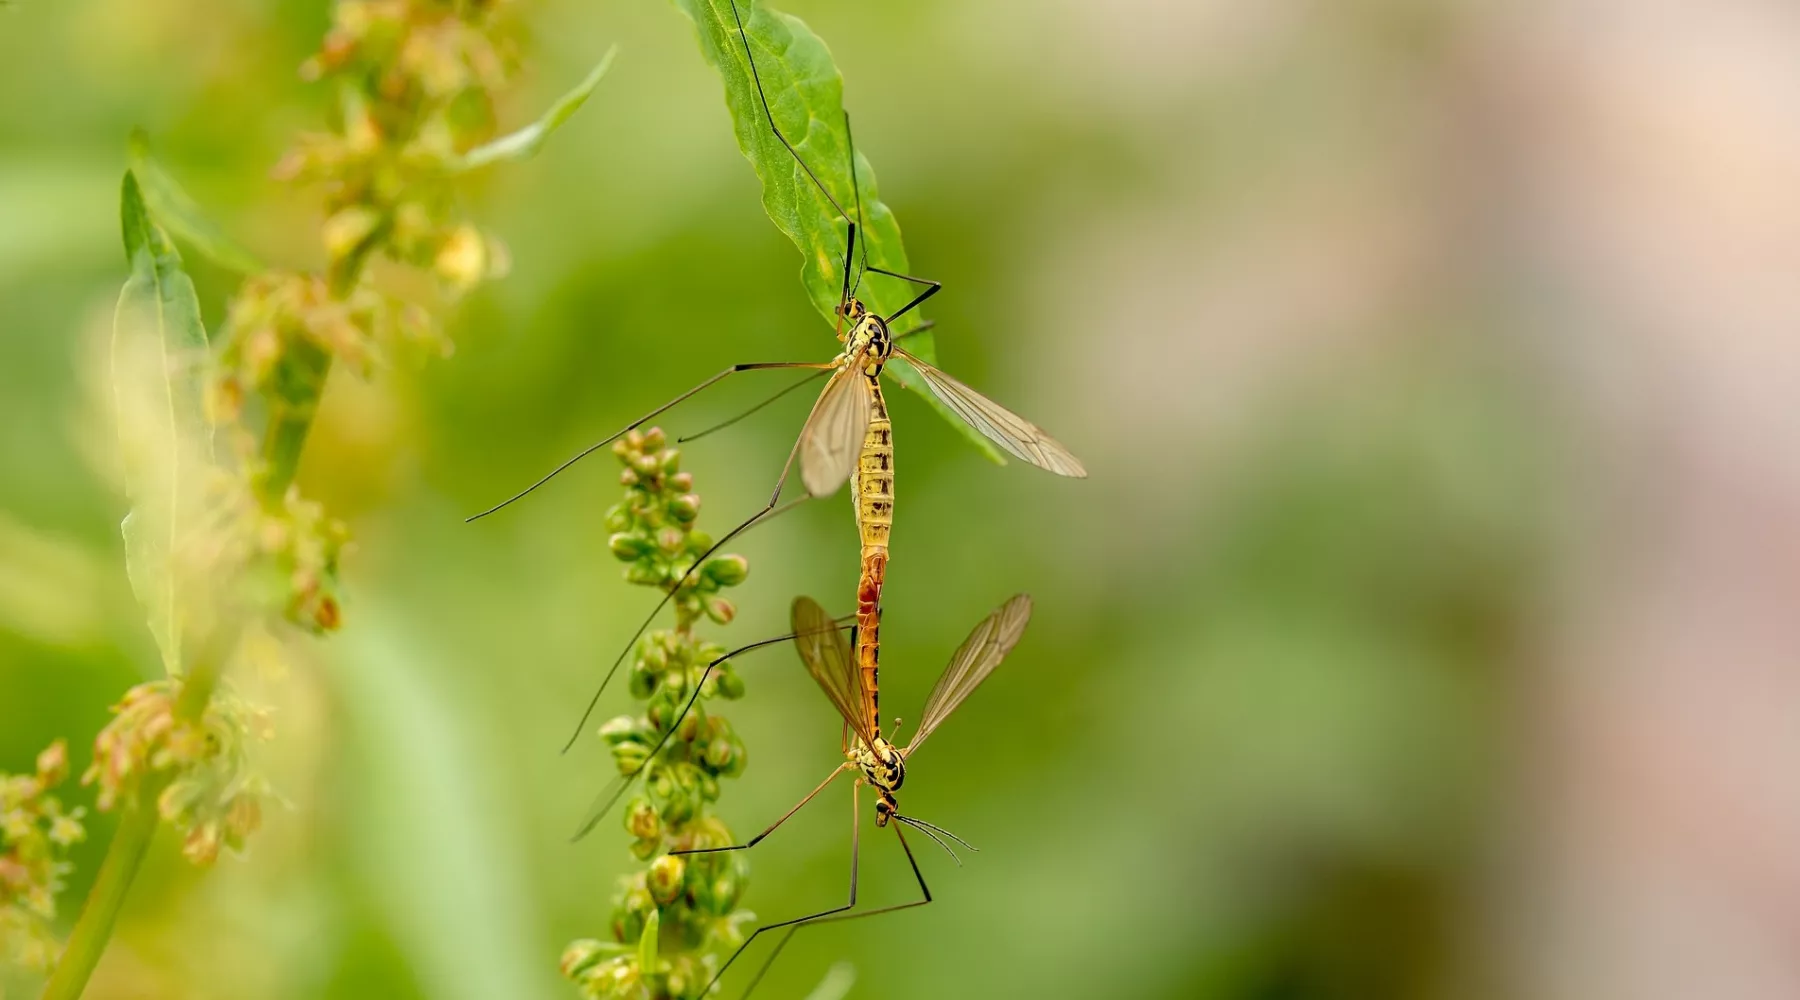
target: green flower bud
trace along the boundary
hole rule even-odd
[[[705,606],[706,616],[721,625],[729,624],[735,617],[735,605],[725,598],[714,598],[707,601]]]
[[[697,556],[705,552],[713,546],[713,540],[709,534],[700,530],[693,530],[688,533],[686,547],[688,552]]]
[[[746,691],[746,685],[740,674],[728,664],[722,664],[714,669],[712,678],[716,685],[716,693],[727,700],[734,700],[742,697]]]
[[[635,841],[627,848],[638,861],[645,861],[657,854],[661,847],[661,842],[660,838]]]
[[[720,791],[720,787],[716,778],[704,772],[699,772],[697,794],[706,801],[710,802],[717,801]]]
[[[638,741],[622,742],[612,748],[617,770],[622,774],[629,777],[641,770],[649,757],[650,748]]]
[[[560,966],[562,974],[567,978],[575,978],[609,958],[611,951],[600,942],[592,939],[583,939],[572,942],[561,955]]]
[[[642,478],[648,480],[654,478],[660,470],[660,464],[655,454],[641,454],[633,457],[632,466]]]
[[[621,471],[620,480],[621,485],[628,488],[634,487],[638,485],[640,481],[640,477],[634,469],[627,467]]]
[[[730,874],[714,880],[710,887],[710,911],[716,915],[724,916],[734,908],[742,891],[742,882]]]
[[[641,452],[644,448],[645,438],[644,433],[635,429],[627,432],[622,442],[625,446],[625,451],[620,453],[621,457],[626,457],[627,453],[633,454]]]
[[[631,436],[637,432],[630,432],[625,436],[614,442],[611,449],[615,456],[622,460],[626,460],[632,452]]]
[[[744,582],[748,574],[748,561],[740,555],[730,554],[709,559],[700,572],[708,579],[721,587],[732,587]]]
[[[610,536],[608,542],[612,554],[618,559],[624,561],[632,561],[640,558],[652,551],[651,543],[642,534],[621,531]]]
[[[632,517],[630,512],[624,505],[620,504],[609,509],[604,518],[604,525],[608,531],[614,533],[626,531],[632,524]]]
[[[634,662],[628,681],[630,692],[634,698],[643,699],[648,698],[654,691],[657,683],[658,675],[647,669],[641,660]]]
[[[654,840],[661,838],[663,827],[661,817],[651,803],[642,796],[634,797],[626,812],[624,827],[636,840]]]
[[[381,222],[380,213],[368,206],[354,205],[338,211],[325,220],[322,231],[323,241],[328,254],[332,260],[341,260],[355,253],[374,233]]]
[[[693,522],[697,518],[700,508],[700,499],[697,494],[687,493],[678,496],[669,502],[668,508],[670,516],[677,521],[685,524]]]
[[[664,431],[658,426],[643,432],[637,449],[648,452],[654,452],[662,450],[666,443],[666,436]]]
[[[638,562],[630,565],[627,569],[625,575],[626,580],[632,584],[655,586],[660,585],[663,574],[661,569],[652,562]]]
[[[662,529],[657,535],[657,541],[662,550],[672,554],[680,550],[683,544],[683,533],[678,529],[671,527]]]
[[[665,906],[673,902],[682,892],[684,885],[685,862],[682,856],[664,854],[651,863],[646,878],[646,883],[651,895],[659,905]]]
[[[660,471],[666,476],[671,476],[679,472],[681,456],[680,450],[671,448],[662,452],[660,456]]]
[[[733,761],[735,754],[730,739],[726,737],[713,738],[705,745],[704,759],[708,766],[717,771],[725,771]]]
[[[640,736],[636,720],[630,716],[618,716],[602,724],[596,732],[609,746],[615,746],[627,741],[640,741]]]
[[[672,475],[669,480],[670,487],[678,492],[685,493],[691,492],[693,488],[693,478],[691,473],[680,472]],[[666,469],[665,471],[673,472],[673,470]]]

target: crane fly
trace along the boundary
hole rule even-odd
[[[907,351],[899,342],[926,327],[925,323],[895,336],[892,325],[939,291],[943,283],[869,265],[866,238],[859,249],[857,234],[862,207],[848,113],[843,117],[856,216],[850,216],[789,140],[772,114],[737,2],[729,1],[748,72],[771,131],[847,227],[839,303],[835,309],[837,338],[845,346],[827,362],[763,362],[732,365],[573,456],[517,494],[467,519],[473,521],[491,514],[528,495],[577,462],[684,401],[732,375],[755,370],[814,369],[808,380],[830,373],[786,459],[766,505],[723,536],[695,561],[652,611],[636,634],[640,635],[703,563],[734,537],[782,509],[779,502],[797,456],[805,494],[787,506],[832,494],[852,475],[857,479],[855,501],[862,541],[863,570],[859,577],[859,618],[868,637],[863,649],[867,685],[874,689],[876,613],[885,570],[893,500],[891,429],[879,379],[885,363],[896,355],[912,365],[931,394],[962,421],[1017,458],[1059,475],[1083,479],[1087,473],[1078,459],[1042,429]],[[883,316],[867,307],[856,294],[868,272],[922,286],[919,292],[898,309]],[[635,641],[635,636],[610,666],[564,749],[573,745]],[[879,430],[881,449],[869,448]]]
[[[1032,607],[1030,596],[1019,593],[979,623],[953,655],[930,694],[910,742],[902,748],[882,734],[867,712],[873,700],[835,622],[812,598],[796,597],[792,609],[792,638],[804,664],[838,712],[844,724],[843,759],[821,783],[766,829],[743,844],[670,851],[675,855],[747,850],[765,839],[840,776],[855,771],[852,795],[852,869],[847,903],[811,914],[758,927],[726,960],[707,987],[708,993],[731,965],[764,931],[789,928],[751,985],[756,984],[791,936],[802,926],[871,916],[929,904],[933,898],[901,828],[912,827],[930,838],[956,858],[946,838],[972,850],[972,846],[941,827],[900,812],[897,794],[906,779],[907,763],[949,715],[987,678],[1019,641],[1030,618]],[[858,885],[860,790],[866,783],[876,795],[875,823],[878,828],[892,826],[922,894],[922,899],[855,913]]]

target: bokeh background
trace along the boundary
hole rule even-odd
[[[837,960],[857,966],[855,997],[1553,998],[1782,997],[1800,994],[1800,466],[1794,458],[1800,385],[1800,8],[1775,0],[1656,5],[1616,1],[1008,0],[849,4],[788,0],[837,53],[860,139],[904,228],[915,269],[947,283],[932,305],[943,366],[1048,427],[1089,464],[1085,483],[987,463],[913,397],[895,393],[900,501],[887,599],[884,707],[908,716],[971,624],[1015,590],[1034,594],[1038,614],[1021,648],[915,760],[906,804],[982,847],[961,869],[928,851],[931,908],[808,932],[782,957],[762,995],[801,996]],[[354,527],[346,629],[259,692],[278,712],[265,763],[287,801],[245,855],[198,874],[160,844],[88,995],[96,997],[570,997],[555,960],[570,938],[604,935],[616,876],[632,866],[614,824],[575,847],[565,839],[610,767],[596,740],[557,755],[596,677],[650,605],[607,554],[601,516],[617,491],[605,457],[489,522],[460,522],[598,436],[731,361],[822,358],[832,345],[797,283],[798,254],[767,220],[687,21],[667,3],[533,0],[515,6],[532,55],[503,120],[523,123],[615,42],[622,54],[590,103],[537,159],[474,178],[465,204],[511,247],[513,274],[447,309],[458,349],[449,361],[333,381],[300,481]],[[158,662],[123,574],[102,349],[121,278],[116,195],[129,128],[147,127],[165,164],[244,241],[277,261],[317,264],[316,194],[271,183],[267,170],[328,102],[294,72],[325,29],[323,2],[20,0],[0,10],[0,771],[65,735],[81,763],[110,701]],[[740,832],[763,826],[832,764],[839,728],[789,652],[745,662],[751,695],[731,711],[754,762],[722,807]],[[807,506],[743,537],[753,573],[725,642],[778,634],[796,592],[845,607],[856,567],[843,496]],[[834,798],[756,850],[749,906],[775,920],[840,900],[848,855],[842,803]],[[795,397],[686,451],[715,531],[759,506],[807,404]],[[865,850],[864,900],[901,902],[913,889],[895,846],[879,837]],[[748,378],[668,417],[673,432],[701,429],[762,395]],[[65,922],[94,874],[110,820],[77,854]],[[231,276],[193,262],[209,323],[218,323]]]

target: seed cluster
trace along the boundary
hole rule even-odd
[[[737,554],[714,557],[690,574],[696,560],[712,546],[712,539],[694,526],[701,506],[690,474],[679,470],[680,456],[659,429],[630,433],[615,445],[626,496],[606,514],[611,552],[627,565],[626,579],[671,594],[676,613],[675,628],[646,634],[636,648],[628,682],[632,695],[645,703],[641,714],[615,717],[598,729],[621,775],[641,777],[641,792],[627,804],[623,818],[634,856],[649,866],[623,878],[613,906],[610,941],[580,940],[565,949],[562,969],[590,1000],[631,997],[694,998],[701,996],[717,967],[720,952],[741,942],[750,913],[737,909],[750,868],[743,851],[678,857],[665,852],[705,843],[732,843],[731,831],[711,811],[723,780],[743,773],[747,751],[725,717],[706,711],[709,701],[740,698],[746,687],[729,662],[705,669],[727,650],[693,633],[702,620],[728,624],[736,608],[720,592],[744,582],[749,563]],[[667,745],[652,761],[650,754],[671,725],[676,727]],[[700,688],[693,710],[676,722],[697,684]],[[656,934],[656,949],[639,947],[647,932]],[[644,968],[640,956],[654,954],[653,966]]]

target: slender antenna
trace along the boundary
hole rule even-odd
[[[940,846],[953,860],[958,867],[962,866],[961,860],[943,839],[931,829],[921,824],[915,823],[907,818],[896,815],[895,819],[919,830]]]
[[[946,829],[913,816],[900,816],[896,813],[896,818],[901,818],[909,823],[924,829],[928,829],[951,839],[971,852],[980,853],[978,848]]]

